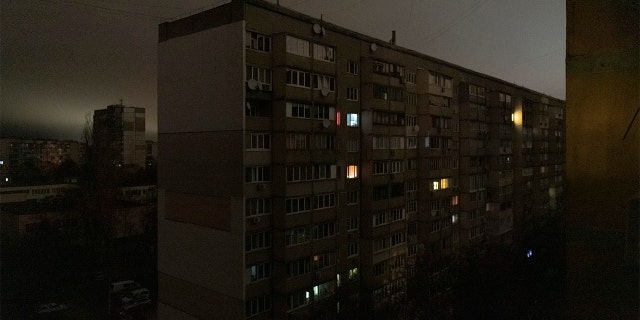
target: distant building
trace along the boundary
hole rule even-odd
[[[97,155],[111,165],[117,166],[132,165],[142,168],[146,167],[146,156],[147,150],[145,136],[145,108],[127,107],[120,105],[110,105],[105,109],[95,110],[93,118],[93,141],[95,150]]]
[[[21,177],[28,173],[24,171],[34,169],[41,173],[49,173],[56,168],[66,160],[70,160],[79,165],[84,162],[84,151],[80,142],[69,140],[39,139],[11,138],[0,138],[0,185],[7,186],[5,185],[28,184],[32,181],[21,181]]]
[[[513,243],[541,218],[556,214],[563,207],[565,134],[564,101],[340,27],[264,1],[236,1],[159,26],[158,107],[159,111],[158,232],[158,318],[165,319],[363,319],[377,305],[402,300],[406,287],[419,273],[435,277],[466,249],[485,242]],[[427,288],[434,297],[446,295],[451,283],[440,283]]]

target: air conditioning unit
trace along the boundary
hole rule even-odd
[[[347,236],[348,239],[353,239],[355,237],[353,233],[348,233]]]
[[[256,188],[258,191],[262,191],[262,190],[266,189],[266,185],[264,184],[258,184],[257,183]]]
[[[259,217],[254,217],[251,219],[251,223],[253,224],[257,224],[261,222],[261,218]]]
[[[389,176],[391,180],[392,178],[392,180],[396,178],[396,177],[395,173],[391,173]]]
[[[395,150],[390,150],[390,154],[391,156],[395,156]]]

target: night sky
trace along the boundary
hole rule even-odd
[[[1,0],[0,33],[0,104],[0,135],[62,139],[80,139],[85,118],[95,110],[123,101],[125,105],[146,108],[148,137],[154,139],[157,129],[156,65],[157,61],[157,27],[159,23],[188,15],[228,1],[185,0]],[[281,5],[325,20],[383,40],[391,39],[391,30],[396,30],[396,44],[559,98],[565,99],[565,0],[401,0],[392,2],[387,0],[280,0]]]

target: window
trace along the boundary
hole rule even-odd
[[[347,142],[347,152],[359,152],[359,139],[348,139]]]
[[[347,178],[349,179],[353,179],[358,177],[358,166],[356,165],[351,165],[347,166]]]
[[[347,73],[355,75],[358,75],[359,73],[359,65],[357,61],[349,60],[347,62]]]
[[[259,297],[251,298],[246,300],[245,311],[246,316],[248,317],[267,311],[271,309],[271,295],[265,295]]]
[[[404,172],[404,161],[402,160],[393,160],[395,161],[390,161],[390,173],[399,173]]]
[[[310,235],[308,230],[305,226],[296,228],[285,230],[285,236],[286,246],[291,246],[304,243],[310,241]]]
[[[271,171],[270,170],[271,168],[267,166],[261,166],[259,167],[250,167],[246,168],[246,182],[250,183],[261,182],[269,182],[270,180],[270,175]]]
[[[335,77],[315,74],[313,76],[313,82],[314,86],[313,87],[318,90],[327,89],[331,92],[335,92]]]
[[[440,180],[440,189],[445,189],[449,188],[450,180],[449,178],[443,178],[441,179]]]
[[[335,290],[335,283],[334,281],[330,281],[313,287],[314,296],[314,300],[320,300],[329,296],[333,295]],[[324,318],[328,320],[329,317]]]
[[[407,210],[407,213],[413,213],[417,212],[418,208],[418,204],[417,201],[409,201],[411,202],[407,202],[406,206]]]
[[[449,77],[433,72],[429,71],[429,84],[448,89],[452,89],[452,79]]]
[[[385,174],[389,173],[389,162],[385,160],[382,160],[378,161],[374,161],[373,164],[373,173],[374,175],[379,174]]]
[[[307,88],[311,88],[312,85],[311,81],[312,77],[312,73],[291,69],[287,69],[286,74],[287,77],[286,80],[287,85],[300,87]]]
[[[455,206],[459,204],[459,196],[457,195],[455,195],[451,197],[451,206]]]
[[[314,195],[313,209],[321,209],[335,207],[335,194],[333,193],[328,193],[326,194]]]
[[[335,265],[335,253],[331,252],[326,252],[328,253],[318,254],[313,256],[313,268],[314,270],[318,270],[329,267]]]
[[[255,50],[265,52],[271,52],[271,37],[254,32],[250,31],[246,31],[246,47]]]
[[[348,257],[354,257],[358,255],[359,253],[359,246],[357,242],[349,242],[347,246],[347,251]],[[351,277],[350,278],[351,280]]]
[[[409,84],[415,84],[416,80],[416,73],[411,72],[407,72],[405,78],[405,82]]]
[[[388,199],[389,197],[389,188],[386,184],[382,186],[374,186],[373,189],[373,200],[379,200]]]
[[[248,252],[256,250],[265,249],[271,247],[271,230],[267,230],[263,231],[246,235],[246,239],[245,250]]]
[[[374,276],[379,276],[384,274],[385,270],[385,265],[386,261],[383,261],[374,265],[373,266],[373,272]]]
[[[324,61],[331,62],[335,62],[335,48],[332,47],[314,43],[313,46],[314,55],[314,59]]]
[[[311,197],[307,196],[303,196],[301,197],[291,197],[285,199],[285,213],[290,214],[305,212],[311,210]]]
[[[407,137],[407,148],[410,149],[416,149],[417,147],[417,137],[413,136],[409,136],[411,137]]]
[[[347,113],[346,125],[349,127],[358,127],[359,125],[358,113]]]
[[[248,270],[250,274],[250,282],[257,282],[257,281],[269,278],[271,273],[271,266],[269,262],[265,262],[253,265],[252,265],[248,267]]]
[[[304,181],[312,180],[312,168],[308,166],[304,165],[290,165],[286,167],[286,178],[287,182]]]
[[[288,278],[290,278],[309,273],[311,269],[311,265],[310,260],[309,258],[302,258],[297,260],[288,262],[287,265],[287,272]]]
[[[256,151],[262,151],[271,149],[271,137],[270,133],[249,133],[247,139],[247,150]]]
[[[407,93],[407,104],[414,106],[417,106],[418,102],[418,98],[417,94],[413,93]]]
[[[470,96],[484,99],[485,97],[485,88],[483,87],[477,86],[473,84],[470,84],[469,87],[469,94]]]
[[[374,61],[373,64],[373,71],[377,73],[390,74],[390,75],[398,77],[403,78],[405,74],[405,70],[404,66],[402,66],[386,62],[380,61]]]
[[[406,235],[404,232],[401,232],[393,234],[390,237],[390,245],[391,247],[396,246],[402,244],[406,242]]]
[[[359,217],[355,216],[356,217],[351,217],[347,218],[347,231],[351,231],[358,230],[359,228]]]
[[[408,198],[409,197],[410,198],[417,195],[418,185],[418,181],[414,179],[415,180],[408,180],[405,182],[406,186],[405,187],[405,192]]]
[[[351,205],[356,204],[359,202],[359,191],[357,190],[353,191],[348,191],[347,194],[347,205]]]
[[[354,101],[358,101],[359,99],[359,89],[357,88],[347,88],[347,100]]]
[[[249,117],[269,117],[272,115],[272,111],[271,102],[263,100],[251,99],[246,102],[245,111],[245,115]]]
[[[374,136],[373,139],[373,149],[389,149],[389,137],[385,136]]]
[[[288,310],[290,311],[301,307],[306,305],[310,303],[310,292],[306,290],[303,290],[296,292],[288,296]]]
[[[418,248],[416,244],[413,244],[408,246],[408,256],[413,256],[417,254],[417,250]]]
[[[313,107],[309,104],[297,102],[287,102],[287,117],[296,118],[310,119],[311,117],[311,107]]]
[[[354,280],[358,280],[359,276],[359,271],[357,267],[353,268],[348,271],[348,279],[354,281]]]
[[[315,134],[312,136],[314,143],[314,149],[329,150],[334,150],[335,148],[335,140],[336,136],[332,134]]]
[[[306,57],[310,57],[310,45],[309,41],[304,40],[300,39],[290,36],[286,36],[286,52],[297,55]]]
[[[297,133],[289,133],[286,137],[286,146],[288,150],[303,150],[308,148],[308,136],[307,134]]]
[[[385,86],[380,85],[376,84],[373,84],[373,97],[377,99],[381,99],[386,100],[388,99],[388,88]]]
[[[271,209],[272,207],[271,202],[271,198],[249,198],[245,200],[245,211],[246,217],[250,217],[254,216],[271,214]]]
[[[330,237],[335,235],[335,225],[334,221],[330,221],[328,222],[320,223],[313,226],[312,229],[312,235],[314,240],[322,239],[323,238]]]
[[[313,178],[314,180],[335,179],[336,177],[336,166],[331,164],[319,164],[315,165],[312,165]]]
[[[404,149],[404,137],[402,136],[393,136],[389,138],[389,145],[390,149]]]
[[[246,70],[246,82],[252,79],[256,81],[258,85],[258,89],[266,91],[271,91],[272,76],[271,75],[271,69],[265,67],[261,67],[257,66],[247,65]]]

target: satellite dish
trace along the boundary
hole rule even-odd
[[[330,120],[326,119],[325,118],[322,122],[322,126],[325,128],[328,128],[330,125]]]
[[[327,87],[323,87],[320,92],[321,92],[322,96],[328,96],[329,92],[329,89]]]
[[[324,27],[323,28],[322,26],[321,31],[322,36],[325,36],[326,35],[326,31]]]
[[[374,53],[377,49],[377,44],[373,43],[371,43],[370,47],[371,51],[374,51]]]
[[[254,90],[258,87],[258,84],[256,80],[255,79],[251,79],[247,81],[247,86],[248,84],[249,89]]]
[[[414,125],[414,129],[416,132],[419,131],[420,128],[419,125]]]
[[[316,34],[320,34],[322,31],[322,27],[318,24],[314,24],[313,27],[313,32]]]
[[[251,108],[251,104],[248,102],[246,102],[246,108],[250,110]]]

